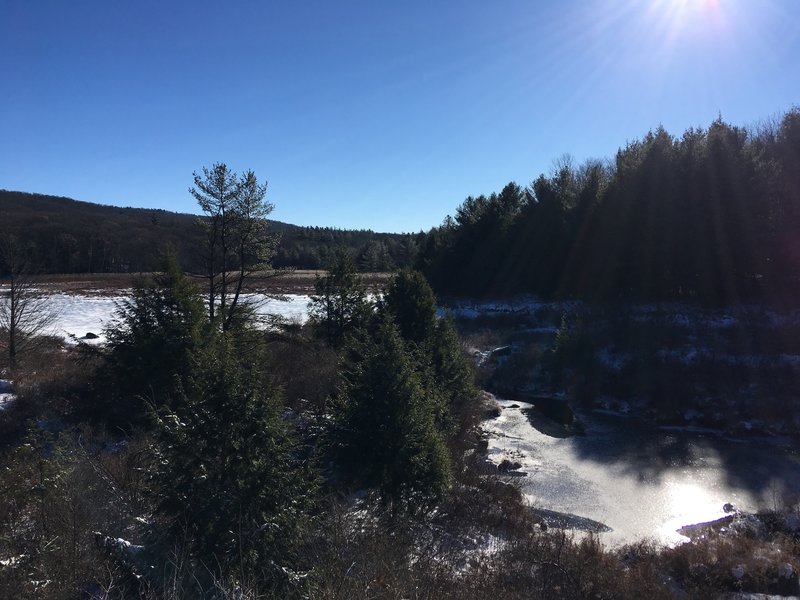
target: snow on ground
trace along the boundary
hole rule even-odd
[[[707,309],[680,302],[652,303],[629,304],[625,310],[633,320],[689,329],[704,328],[715,330],[729,329],[743,322],[757,322],[774,327],[800,325],[800,311],[791,311],[779,312],[761,307],[744,305],[726,309]],[[578,301],[545,302],[533,296],[519,296],[508,300],[479,302],[466,299],[455,299],[447,309],[455,317],[470,319],[482,316],[523,315],[533,316],[540,312],[571,313],[590,307]]]
[[[16,399],[16,395],[14,393],[13,382],[9,380],[0,379],[0,411],[2,411],[12,402]]]
[[[104,343],[103,329],[111,324],[118,305],[127,296],[74,295],[58,293],[51,296],[51,305],[56,316],[55,321],[48,332],[69,342],[75,337],[89,343]],[[308,303],[311,298],[307,295],[284,295],[285,301],[259,294],[248,294],[244,298],[257,304],[257,311],[260,316],[276,315],[290,322],[304,323],[308,317]],[[99,336],[96,340],[83,339],[88,332]]]
[[[244,297],[259,304],[257,311],[260,316],[277,315],[287,321],[303,324],[308,320],[308,305],[311,299],[310,295],[303,295],[295,294],[281,296],[286,300],[279,300],[258,294],[252,294]]]
[[[51,296],[50,301],[56,316],[55,322],[51,328],[53,335],[64,338],[69,342],[73,336],[77,338],[83,338],[88,332],[97,335],[99,341],[104,341],[103,334],[104,327],[109,325],[119,302],[125,299],[125,296],[103,296],[71,295],[58,293]]]
[[[532,296],[522,296],[506,301],[495,301],[477,302],[466,300],[458,300],[446,308],[454,317],[463,318],[476,318],[480,316],[517,315],[532,315],[542,310],[571,311],[580,305],[576,302],[544,302]],[[444,309],[440,309],[440,314],[444,314]]]
[[[15,394],[10,394],[0,393],[0,412],[6,409],[16,398]]]

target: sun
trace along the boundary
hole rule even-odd
[[[655,0],[654,3],[658,9],[672,18],[677,20],[688,17],[696,17],[710,14],[719,9],[719,0]]]
[[[655,31],[660,32],[660,36],[667,46],[672,46],[682,39],[709,39],[718,35],[724,22],[722,0],[652,0],[649,6],[649,20]]]

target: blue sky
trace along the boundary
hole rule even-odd
[[[565,152],[577,159],[612,157],[617,148],[661,124],[675,135],[692,126],[706,126],[720,114],[727,121],[745,126],[776,115],[800,102],[800,3],[796,0],[587,0],[474,2],[465,0],[415,2],[285,0],[273,2],[0,0],[0,188],[61,195],[99,203],[197,212],[188,190],[194,171],[221,161],[237,171],[252,169],[269,184],[268,199],[276,205],[272,217],[290,223],[394,231],[415,231],[437,225],[468,196],[498,191],[510,180],[527,185]]]

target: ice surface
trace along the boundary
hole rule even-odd
[[[68,341],[73,341],[73,337],[89,343],[104,343],[103,329],[111,323],[116,309],[121,301],[125,300],[126,296],[73,295],[58,293],[51,296],[52,307],[57,316],[48,333],[61,337]],[[260,315],[276,315],[290,322],[304,323],[308,317],[308,303],[311,298],[307,295],[284,295],[285,301],[259,294],[249,294],[244,296],[245,300],[254,302]],[[89,332],[100,337],[96,340],[83,339]]]
[[[482,426],[489,439],[487,458],[497,466],[504,459],[520,463],[527,476],[514,478],[525,496],[541,514],[551,513],[580,531],[582,523],[603,523],[612,529],[601,534],[604,543],[616,545],[648,537],[665,544],[675,544],[687,539],[677,531],[683,526],[715,520],[724,516],[723,506],[730,501],[749,512],[770,505],[765,482],[750,482],[745,475],[766,472],[769,478],[786,483],[795,492],[799,466],[789,460],[778,461],[770,447],[758,448],[729,442],[703,430],[660,430],[638,432],[626,418],[591,414],[580,414],[588,435],[565,438],[550,437],[536,430],[523,412],[532,405],[518,400],[498,400],[503,409],[499,418],[485,421]],[[671,450],[685,448],[685,456],[677,457]]]

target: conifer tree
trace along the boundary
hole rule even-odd
[[[401,334],[404,339],[420,344],[430,339],[433,334],[436,324],[436,300],[431,287],[420,272],[404,269],[393,278],[385,294],[384,299],[387,307],[393,315]]]
[[[267,233],[267,218],[274,206],[265,200],[266,184],[260,185],[252,169],[239,176],[223,163],[216,163],[210,169],[203,167],[202,174],[194,173],[194,186],[189,191],[194,196],[205,216],[199,223],[205,238],[201,251],[205,267],[205,277],[207,281],[207,307],[209,318],[224,330],[230,329],[234,323],[241,322],[242,299],[241,295],[245,281],[257,271],[266,269],[277,247],[278,237]]]
[[[108,366],[103,377],[110,403],[103,408],[109,418],[125,422],[140,421],[148,411],[146,404],[158,406],[173,401],[177,384],[185,384],[191,371],[191,355],[199,347],[207,329],[207,322],[197,290],[180,269],[175,256],[167,255],[165,271],[150,282],[142,282],[135,288],[131,297],[119,302],[112,326],[105,329]]]
[[[419,376],[394,323],[386,316],[374,340],[368,343],[360,361],[355,364],[347,375],[344,392],[345,399],[339,419],[338,440],[344,463],[358,482],[378,488],[384,501],[408,509],[415,509],[440,496],[449,485],[452,475],[452,465],[443,439],[435,425],[435,396],[424,389]]]
[[[172,518],[172,532],[188,536],[195,555],[208,566],[219,565],[224,570],[234,567],[258,574],[270,585],[286,585],[285,576],[296,558],[295,552],[307,523],[307,511],[313,499],[313,480],[306,465],[296,458],[292,441],[280,419],[278,398],[259,369],[260,359],[249,346],[246,358],[236,347],[230,335],[216,332],[209,344],[195,355],[193,372],[174,411],[165,411],[161,414],[158,446],[160,470],[156,475],[163,513]]]
[[[309,304],[309,315],[311,322],[317,327],[317,332],[333,346],[341,346],[347,334],[365,324],[371,311],[364,285],[359,277],[352,257],[345,247],[339,247],[335,251],[328,268],[328,274],[323,277],[317,277],[315,284],[315,293]]]

